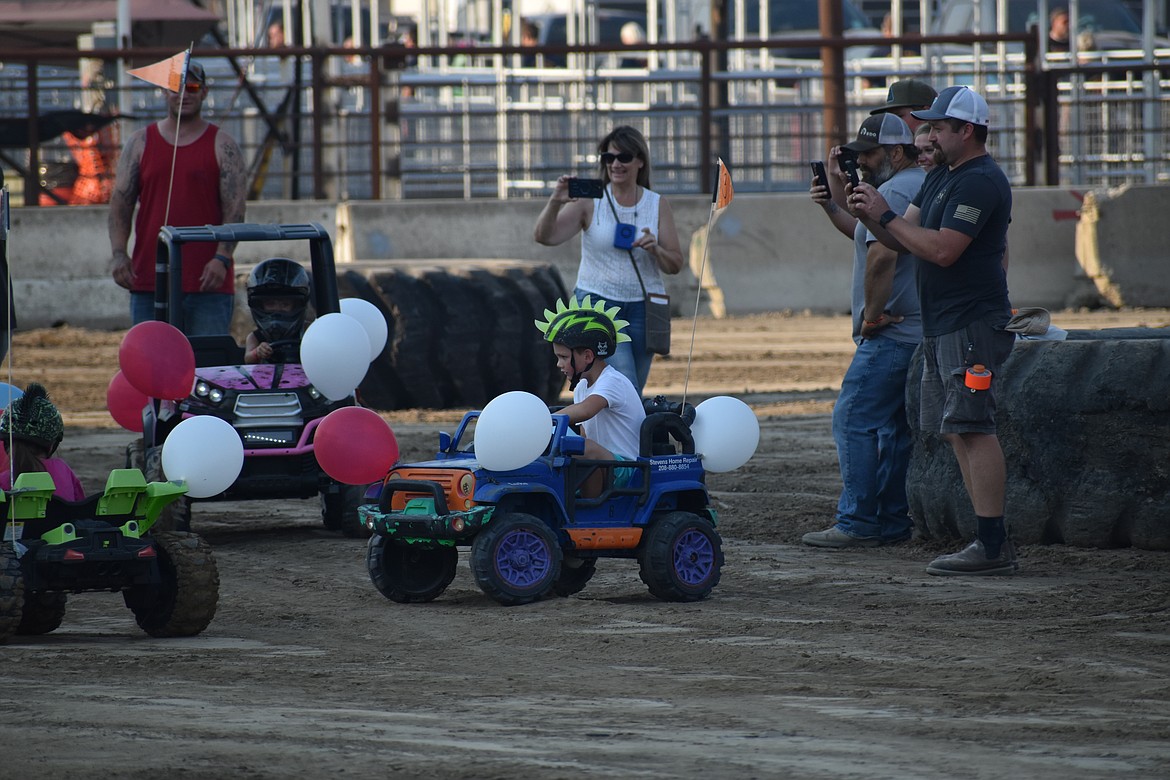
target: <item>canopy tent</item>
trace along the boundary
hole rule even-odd
[[[0,49],[39,47],[76,48],[78,35],[92,32],[94,23],[117,21],[120,0],[0,0]],[[185,46],[203,36],[220,21],[217,15],[187,0],[127,0],[134,46]]]

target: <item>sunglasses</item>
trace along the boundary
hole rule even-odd
[[[185,85],[184,91],[188,94],[196,94],[203,90],[203,84],[199,82],[191,80],[188,80]]]
[[[607,152],[600,154],[600,160],[603,166],[609,166],[616,161],[623,164],[627,164],[633,161],[636,155],[628,152],[621,152],[617,154]]]

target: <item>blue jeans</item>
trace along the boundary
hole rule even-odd
[[[606,359],[607,364],[613,367],[629,379],[641,396],[648,377],[654,355],[645,350],[645,303],[641,300],[629,302],[611,301],[596,293],[576,288],[573,294],[580,302],[587,294],[593,302],[599,299],[604,299],[609,307],[616,306],[620,309],[617,318],[625,320],[630,324],[622,330],[632,340],[617,345],[614,355]]]
[[[865,340],[859,346],[843,380],[841,391],[833,410],[832,427],[838,454],[843,487],[838,505],[836,524],[842,531],[857,537],[880,537],[886,541],[909,537],[912,527],[908,511],[906,480],[912,444],[905,406],[905,396],[908,368],[916,346],[879,337]]]
[[[214,335],[230,333],[234,304],[234,295],[225,293],[186,293],[183,297],[183,332],[188,335]],[[133,324],[155,319],[154,304],[154,293],[131,292],[130,307]]]

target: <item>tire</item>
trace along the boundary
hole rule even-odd
[[[560,575],[553,586],[553,593],[558,596],[567,597],[581,591],[592,578],[596,571],[596,559],[590,558],[583,559],[564,556]]]
[[[365,486],[359,485],[338,484],[338,493],[322,492],[320,496],[323,523],[326,529],[340,532],[348,538],[366,538],[370,536],[370,531],[361,522],[357,509],[364,501]]]
[[[163,508],[156,521],[148,530],[155,534],[177,532],[189,532],[191,525],[191,502],[186,496],[182,496]],[[166,481],[161,464],[162,445],[145,449],[144,464],[142,470],[147,482],[157,482]]]
[[[142,439],[136,439],[126,445],[126,451],[125,468],[132,469],[137,469],[145,474],[145,467],[144,444]]]
[[[1166,436],[1167,399],[1170,395],[1170,340],[1163,329],[1072,330],[1065,341],[1018,340],[994,382],[996,434],[1006,462],[1005,494],[1009,532],[1016,544],[1065,544],[1080,547],[1170,550],[1170,472],[1164,466],[1170,459],[1170,437]],[[918,349],[910,365],[906,408],[914,439],[907,480],[910,513],[921,536],[933,539],[971,539],[976,532],[974,516],[952,448],[934,432],[923,430],[920,422],[922,353]]]
[[[22,613],[25,594],[23,573],[20,561],[10,543],[0,544],[0,642],[6,641],[10,637],[15,634],[22,620]]]
[[[439,596],[453,582],[458,561],[458,550],[452,546],[429,548],[392,542],[381,536],[371,536],[367,549],[367,569],[374,585],[386,598],[398,603],[428,602]]]
[[[41,635],[49,633],[60,627],[66,612],[67,594],[58,592],[26,592],[22,612],[21,620],[16,632],[20,635]]]
[[[210,546],[199,535],[177,532],[152,535],[158,555],[158,563],[161,582],[157,585],[135,587],[125,592],[125,602],[134,614],[138,624],[145,632],[154,637],[177,637],[198,635],[208,626],[215,614],[218,602],[219,575]]]
[[[542,598],[550,592],[561,575],[562,552],[551,529],[538,518],[524,513],[509,513],[496,517],[474,540],[471,552],[471,567],[477,583],[483,592],[502,605],[511,606],[534,602]]]
[[[549,403],[558,397],[564,384],[550,349],[532,323],[567,293],[554,265],[505,261],[485,261],[458,265],[423,262],[364,271],[348,270],[339,280],[339,289],[373,303],[386,317],[388,329],[387,347],[372,363],[358,391],[364,406],[383,411],[405,408],[480,408],[490,399],[510,390],[527,390]]]
[[[700,600],[707,597],[719,581],[724,560],[720,536],[711,524],[697,515],[687,512],[670,512],[654,522],[646,532],[639,557],[640,565],[640,577],[654,596],[665,601],[687,602]]]

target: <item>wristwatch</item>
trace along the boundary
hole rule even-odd
[[[886,210],[881,216],[878,221],[880,226],[884,228],[894,219],[899,215],[894,210]]]

